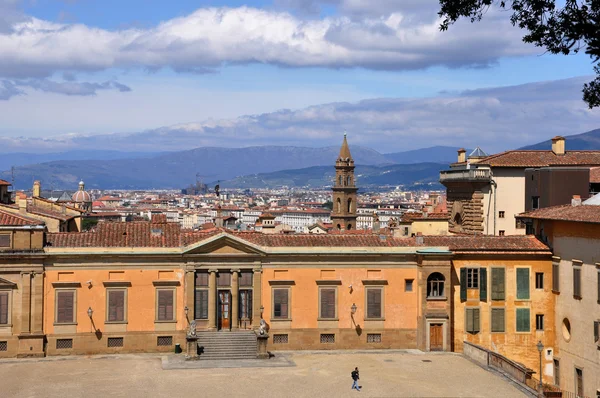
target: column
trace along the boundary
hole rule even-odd
[[[261,284],[262,274],[262,268],[254,268],[253,271],[253,298],[252,321],[252,327],[256,330],[260,325],[261,316],[262,294]]]
[[[184,305],[188,308],[188,318],[186,321],[186,328],[195,317],[195,270],[186,270],[185,279],[185,301]]]
[[[231,286],[231,296],[232,294],[231,303],[231,314],[232,330],[239,329],[239,274],[240,270],[239,269],[235,270],[231,270],[232,275]]]
[[[216,275],[217,269],[209,269],[209,282],[208,311],[208,330],[216,330],[216,317],[217,311],[216,294],[217,296],[216,287]]]
[[[29,334],[31,331],[31,272],[21,272],[21,287],[22,291],[21,296],[22,303],[21,310],[21,317],[20,334]]]
[[[32,302],[31,303],[31,331],[35,334],[43,334],[43,327],[42,323],[43,319],[42,315],[43,313],[43,272],[35,272],[33,278],[33,282],[31,298]]]

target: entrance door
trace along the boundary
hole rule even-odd
[[[218,311],[219,329],[230,329],[230,292],[227,290],[222,290],[218,292]]]
[[[430,324],[430,348],[429,346],[430,351],[443,351],[443,324]]]

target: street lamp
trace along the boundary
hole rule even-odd
[[[190,309],[186,306],[185,305],[184,310],[186,317],[187,318],[189,310]]]
[[[542,389],[542,351],[544,350],[544,346],[540,340],[537,344],[536,346],[539,353],[539,390],[541,393]]]
[[[356,313],[357,309],[357,307],[355,303],[353,303],[351,307],[351,315],[354,315]]]
[[[91,319],[93,314],[93,311],[90,306],[87,311],[87,314],[90,319]]]

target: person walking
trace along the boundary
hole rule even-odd
[[[358,384],[359,376],[359,372],[358,367],[355,367],[355,371],[354,369],[351,373],[351,376],[353,380],[352,389],[355,389],[355,387],[357,391],[360,391],[360,388]]]

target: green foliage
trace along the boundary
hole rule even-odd
[[[83,218],[82,221],[81,226],[82,224],[82,231],[87,231],[93,228],[98,224],[98,220],[94,219]]]
[[[332,210],[333,208],[333,203],[332,201],[328,201],[324,203],[323,203],[322,207],[326,209]]]
[[[557,7],[555,0],[440,0],[440,10],[438,14],[443,20],[439,29],[446,32],[451,24],[464,17],[468,18],[473,22],[480,21],[490,7],[496,5],[502,9],[512,11],[510,20],[513,25],[527,31],[523,38],[524,42],[545,48],[549,53],[566,55],[576,53],[583,49],[591,57],[596,75],[594,80],[584,85],[583,90],[583,99],[591,109],[600,106],[600,0],[565,0],[565,7]]]

